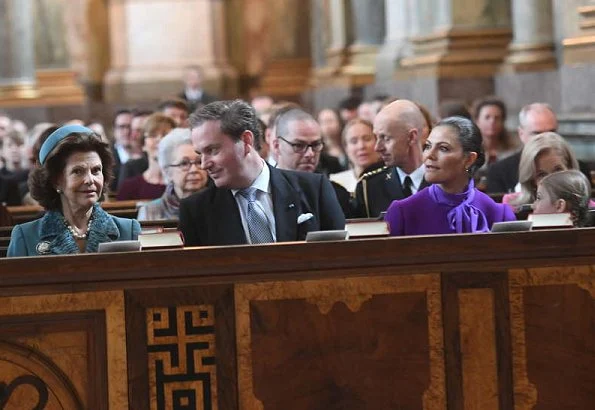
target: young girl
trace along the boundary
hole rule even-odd
[[[579,227],[583,226],[587,223],[587,219],[591,190],[590,184],[586,177],[579,171],[575,170],[568,170],[554,173],[544,177],[538,185],[536,199],[532,206],[535,214],[570,212],[575,227]]]

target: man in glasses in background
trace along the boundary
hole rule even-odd
[[[299,108],[294,108],[282,114],[277,120],[276,137],[273,141],[273,149],[277,158],[277,167],[281,169],[308,172],[314,172],[326,174],[326,170],[321,168],[320,164],[324,146],[320,126],[313,116]],[[336,183],[332,183],[335,193],[344,213],[348,219],[351,215],[349,192]]]
[[[345,219],[329,181],[320,174],[289,171],[271,167],[259,156],[258,148],[262,137],[255,110],[246,102],[239,100],[213,102],[196,110],[190,117],[191,136],[194,148],[201,160],[201,168],[207,171],[212,182],[206,189],[181,201],[179,226],[185,238],[186,246],[242,244],[255,244],[303,240],[309,231],[344,229]]]

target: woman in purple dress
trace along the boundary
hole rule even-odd
[[[485,160],[481,134],[478,128],[471,120],[461,117],[449,117],[439,122],[432,131],[423,148],[423,159],[425,167],[425,180],[432,185],[403,200],[393,201],[387,211],[385,219],[389,225],[391,236],[411,235],[488,232],[494,222],[511,221],[517,219],[509,206],[495,203],[490,197],[474,188],[473,173],[484,164]]]

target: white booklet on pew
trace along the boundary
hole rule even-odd
[[[367,238],[389,236],[389,230],[388,225],[384,220],[370,219],[363,219],[361,220],[353,219],[348,221],[345,226],[345,230],[349,232],[349,236],[351,239],[356,238]]]
[[[183,248],[184,244],[182,234],[177,229],[173,228],[174,229],[164,229],[160,231],[148,233],[141,233],[138,237],[138,239],[141,244],[143,250],[152,249]]]
[[[533,229],[561,228],[569,228],[574,226],[570,213],[554,213],[550,214],[531,214],[528,216],[528,220],[533,222]]]

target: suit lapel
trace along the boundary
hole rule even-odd
[[[210,220],[210,230],[214,233],[215,244],[247,244],[246,235],[244,231],[239,210],[235,199],[231,191],[226,189],[222,190],[216,189],[214,200],[212,205],[212,209],[213,216]]]
[[[288,177],[275,168],[270,167],[272,197],[273,205],[273,209],[275,217],[276,237],[277,242],[288,241],[293,241],[297,239],[297,220],[298,212],[301,212],[300,194],[288,179]]]
[[[402,199],[404,195],[402,189],[402,187],[399,176],[397,172],[395,167],[391,167],[393,168],[386,174],[384,186],[387,194],[387,198],[391,198],[391,200],[398,199]]]

